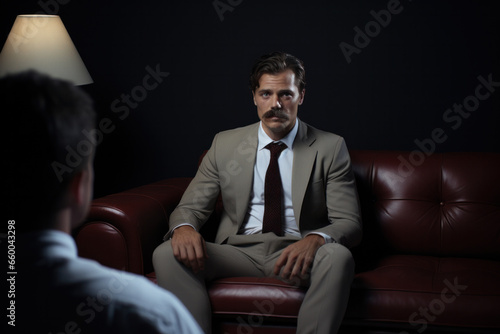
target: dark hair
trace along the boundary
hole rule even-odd
[[[274,52],[262,56],[256,60],[252,68],[250,79],[250,87],[253,92],[259,87],[259,80],[263,74],[270,74],[275,75],[283,72],[289,69],[295,73],[295,84],[301,93],[306,84],[305,79],[305,69],[302,61],[294,56],[283,52]]]
[[[69,82],[52,78],[32,71],[0,78],[0,103],[4,126],[2,145],[2,151],[5,155],[3,159],[5,165],[7,184],[8,211],[12,219],[25,220],[20,228],[31,229],[27,224],[40,224],[51,218],[55,210],[59,206],[68,184],[72,177],[87,166],[95,151],[95,140],[90,139],[89,135],[95,127],[95,113],[91,99],[84,91]],[[67,160],[70,150],[74,154]]]

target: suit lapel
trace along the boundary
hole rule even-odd
[[[298,132],[293,146],[294,154],[292,176],[292,200],[295,218],[300,229],[300,220],[302,205],[314,164],[316,160],[317,150],[312,146],[316,139],[306,124],[300,121]]]
[[[258,143],[258,131],[259,123],[256,123],[255,126],[249,127],[243,137],[237,138],[241,140],[234,153],[234,160],[238,167],[237,170],[239,174],[232,178],[235,180],[234,187],[235,204],[236,210],[235,214],[238,222],[243,222],[248,209],[248,205],[252,191],[253,181],[253,175]]]

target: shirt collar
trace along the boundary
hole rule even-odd
[[[43,231],[30,232],[25,234],[21,234],[17,240],[19,241],[19,245],[18,249],[21,257],[28,259],[29,258],[33,259],[38,258],[50,257],[71,258],[77,258],[77,250],[76,245],[72,237],[66,233],[55,230],[48,229]]]
[[[292,149],[293,145],[293,143],[297,134],[298,130],[299,119],[297,118],[294,126],[290,132],[283,138],[278,141],[283,143],[286,144],[289,149]],[[258,150],[262,149],[267,145],[272,142],[274,142],[265,132],[263,128],[262,121],[260,123],[258,135]]]

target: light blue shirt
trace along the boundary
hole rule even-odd
[[[273,141],[265,132],[261,122],[259,127],[258,136],[258,142],[256,158],[254,169],[252,192],[245,219],[239,229],[238,234],[248,235],[261,233],[262,229],[265,203],[264,193],[265,181],[265,177],[270,159],[270,151],[264,147]],[[285,234],[295,236],[300,238],[301,234],[295,219],[292,200],[292,176],[294,153],[293,146],[298,130],[300,121],[297,117],[297,121],[291,131],[283,138],[276,142],[281,142],[287,145],[287,148],[282,151],[278,159],[278,163],[282,182],[284,201],[284,230]],[[326,243],[336,242],[333,238],[322,232],[310,232],[306,231],[304,235],[315,234],[322,236]],[[181,226],[188,225],[194,228],[191,224],[185,223],[177,226],[176,228]]]
[[[264,190],[265,186],[265,178],[270,159],[270,151],[264,147],[273,141],[265,132],[261,122],[258,133],[258,143],[256,159],[254,170],[253,187],[246,218],[240,229],[239,234],[254,234],[261,233],[265,206]],[[292,179],[293,153],[293,143],[297,134],[299,121],[297,120],[291,131],[283,138],[276,142],[282,142],[288,147],[282,151],[278,159],[278,163],[281,177],[283,190],[284,222],[284,233],[300,237],[300,232],[296,223],[294,213],[291,194],[292,194]]]
[[[78,257],[76,245],[72,237],[65,233],[53,230],[47,230],[17,236],[16,311],[16,328],[34,333],[158,333],[202,333],[196,322],[181,302],[171,293],[155,285],[143,277],[125,272],[104,267],[96,262]]]
[[[258,142],[256,160],[254,168],[253,188],[246,217],[238,234],[256,234],[262,232],[263,220],[265,204],[264,187],[265,189],[265,177],[270,160],[270,151],[264,147],[274,141],[265,133],[261,121],[258,133]],[[292,176],[294,153],[293,146],[298,130],[300,120],[298,119],[292,129],[285,137],[278,141],[286,144],[287,148],[282,151],[278,159],[278,163],[282,182],[284,202],[284,233],[291,236],[302,237],[295,218],[292,200]],[[321,232],[306,232],[305,235],[312,234],[316,234],[322,236],[327,244],[334,242],[333,238]]]

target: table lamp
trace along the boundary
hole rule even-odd
[[[42,73],[47,74],[55,78],[67,80],[72,82],[76,85],[85,85],[93,82],[61,19],[56,15],[19,15],[16,19],[4,46],[0,54],[0,77],[28,70],[35,70]]]

